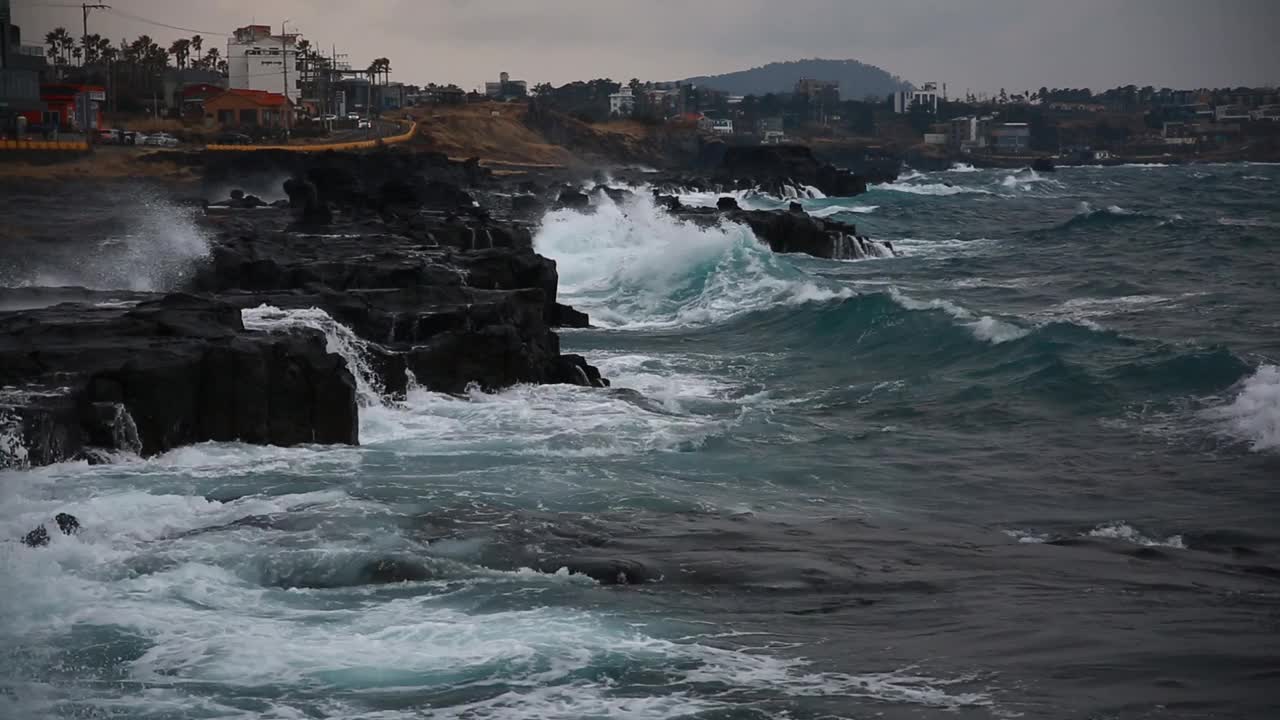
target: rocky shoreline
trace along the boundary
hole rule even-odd
[[[595,199],[624,200],[630,192],[601,184],[589,194],[583,178],[553,174],[517,181],[495,176],[474,162],[455,162],[434,154],[305,155],[262,152],[203,156],[204,188],[279,184],[289,198],[269,203],[238,190],[227,200],[204,204],[200,224],[210,249],[168,292],[135,292],[39,287],[0,288],[0,467],[38,466],[78,458],[101,463],[122,452],[150,456],[196,442],[229,441],[278,445],[359,443],[360,404],[401,397],[412,387],[458,394],[475,385],[489,392],[520,383],[560,383],[602,388],[609,382],[581,356],[561,353],[556,327],[587,327],[588,316],[558,302],[556,263],[535,253],[532,234],[544,208],[567,206],[589,211]],[[811,217],[798,208],[775,212],[679,207],[677,200],[670,212],[695,223],[744,222],[773,250],[844,259],[891,256],[893,249],[858,236],[854,227]],[[712,176],[645,178],[651,186],[674,189],[679,182],[727,190],[748,186],[767,190],[819,182],[838,191],[857,193],[860,180],[790,153],[769,158],[740,158]],[[358,347],[358,360],[349,361],[333,345],[337,323]]]

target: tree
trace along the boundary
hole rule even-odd
[[[190,53],[192,57],[199,58],[202,52],[203,39],[201,35],[197,34],[190,39],[189,43]]]
[[[48,46],[47,55],[56,65],[65,65],[69,63],[71,50],[74,46],[75,41],[64,27],[58,27],[45,35],[45,42]]]
[[[184,69],[190,56],[192,44],[191,40],[183,38],[174,41],[168,49],[168,53],[174,56],[176,66],[180,69]]]

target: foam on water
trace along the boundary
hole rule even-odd
[[[1244,381],[1233,401],[1226,405],[1211,409],[1205,412],[1208,418],[1217,422],[1230,434],[1249,443],[1255,452],[1280,452],[1280,365],[1263,365],[1250,377]]]
[[[1187,549],[1181,535],[1174,535],[1163,539],[1148,537],[1127,523],[1121,522],[1113,522],[1098,526],[1085,534],[1090,537],[1117,540],[1147,547],[1163,547],[1177,549]]]
[[[921,175],[907,175],[901,177],[895,182],[869,186],[871,190],[886,191],[917,195],[936,196],[948,196],[968,194],[994,195],[993,191],[982,188],[944,183],[913,183],[912,180],[919,179]]]
[[[850,290],[809,277],[759,242],[748,227],[725,221],[709,228],[673,217],[655,206],[651,198],[642,195],[625,204],[603,203],[591,215],[563,209],[548,214],[534,241],[538,252],[557,261],[564,301],[590,312],[593,321],[605,328],[673,327],[716,323],[745,312],[787,304],[826,301],[853,295]]]
[[[966,327],[977,339],[995,344],[999,344],[1025,337],[1030,331],[1015,324],[986,315],[979,315],[948,300],[942,299],[932,299],[928,301],[920,301],[906,295],[896,288],[890,287],[888,291],[891,298],[901,306],[909,310],[918,311],[938,310],[946,313]]]
[[[305,308],[285,310],[266,304],[241,311],[242,321],[247,329],[269,332],[286,332],[292,329],[303,328],[321,331],[325,335],[327,351],[343,357],[356,380],[358,399],[362,407],[370,408],[384,405],[380,381],[369,365],[367,357],[367,342],[319,308]]]

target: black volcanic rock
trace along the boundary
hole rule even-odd
[[[327,352],[322,334],[303,330],[280,336],[245,331],[238,308],[219,300],[191,295],[168,295],[130,307],[66,304],[21,312],[0,313],[0,385],[10,389],[0,401],[0,413],[21,434],[23,459],[9,451],[7,463],[47,464],[76,457],[84,448],[107,445],[112,449],[135,450],[147,456],[199,441],[240,441],[263,444],[359,443],[354,380],[343,359]]]
[[[704,224],[712,224],[722,218],[746,225],[760,241],[768,245],[776,253],[802,253],[826,259],[859,259],[893,257],[896,253],[889,243],[875,241],[858,235],[855,226],[830,220],[817,218],[802,212],[785,211],[737,210],[720,211],[702,208],[683,210],[674,214],[680,218]]]

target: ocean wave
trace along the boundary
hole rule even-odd
[[[127,213],[119,232],[108,235],[92,246],[80,244],[64,248],[53,246],[36,246],[11,266],[0,268],[0,285],[15,287],[82,287],[97,290],[118,290],[159,292],[177,289],[194,273],[197,263],[210,253],[208,232],[199,225],[199,210],[191,206],[178,205],[156,194],[145,192],[132,198],[131,203],[118,209]]]
[[[1100,525],[1086,533],[1088,537],[1117,540],[1145,547],[1163,547],[1177,549],[1187,549],[1183,539],[1180,535],[1170,536],[1166,538],[1150,537],[1142,533],[1129,524],[1122,522],[1113,522]]]
[[[538,252],[558,262],[561,298],[590,313],[594,322],[602,327],[617,329],[664,328],[713,324],[746,312],[779,305],[823,302],[853,295],[851,290],[810,277],[760,243],[748,227],[726,222],[709,228],[673,217],[655,206],[651,198],[642,195],[623,205],[604,203],[591,215],[564,210],[548,213],[534,241]]]
[[[897,303],[908,310],[923,311],[936,310],[944,312],[965,326],[977,339],[994,344],[1000,344],[1025,337],[1030,331],[1011,322],[987,315],[980,315],[950,301],[943,299],[933,299],[926,301],[920,301],[906,295],[896,288],[890,287],[888,294]]]
[[[1055,179],[1044,177],[1032,169],[1025,169],[1005,176],[995,184],[1006,190],[1027,191],[1039,185],[1048,185],[1061,188],[1062,183]]]
[[[970,164],[964,163],[955,163],[945,172],[960,173],[970,173],[981,172],[981,169],[977,168]]]
[[[1204,411],[1205,417],[1218,423],[1225,434],[1247,442],[1254,452],[1280,452],[1280,365],[1263,365],[1251,376],[1244,380],[1235,398],[1228,404]]]
[[[880,207],[875,205],[855,205],[851,206],[843,205],[833,205],[812,209],[807,211],[809,215],[819,218],[824,218],[843,213],[862,214],[869,214],[874,212]]]
[[[903,177],[896,182],[876,185],[872,186],[868,189],[928,196],[949,196],[965,194],[995,195],[993,191],[977,187],[954,185],[947,183],[934,183],[912,184],[908,181],[915,178]]]

